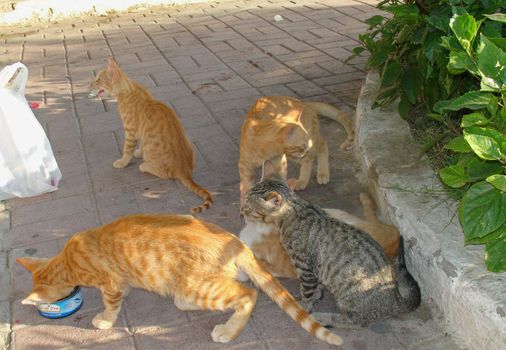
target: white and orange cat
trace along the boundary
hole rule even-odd
[[[306,188],[310,179],[313,161],[316,157],[318,162],[317,173],[317,183],[322,184],[328,183],[330,178],[327,141],[320,134],[318,115],[319,114],[339,122],[346,129],[348,136],[346,140],[340,147],[344,149],[352,145],[354,136],[352,121],[348,113],[339,110],[331,105],[319,102],[304,102],[288,96],[264,96],[256,101],[248,113],[242,126],[241,133],[238,165],[240,177],[241,204],[243,202],[245,193],[250,189],[255,180],[255,170],[261,166],[265,160],[280,159],[279,156],[285,155],[301,163],[300,173],[296,185],[298,191]],[[283,164],[278,165],[282,167],[287,167]]]
[[[246,221],[246,224],[239,234],[240,239],[248,246],[249,246],[255,255],[268,270],[275,276],[295,279],[298,278],[297,272],[288,254],[281,244],[279,231],[273,226],[258,221],[252,222]],[[400,235],[398,230],[394,226],[385,224],[379,221],[376,215],[372,199],[365,193],[360,193],[360,199],[362,204],[365,220],[341,210],[326,208],[324,209],[330,217],[337,219],[345,223],[355,227],[367,233],[378,242],[391,262],[398,254],[400,239]],[[293,178],[288,182],[292,186],[294,185]],[[242,280],[246,279],[245,275],[241,275]]]
[[[329,331],[315,321],[271,274],[261,266],[250,249],[232,234],[213,224],[185,215],[130,215],[103,226],[78,233],[71,238],[60,253],[51,259],[19,258],[15,260],[31,272],[34,288],[21,303],[29,305],[54,302],[68,295],[77,285],[98,288],[102,293],[105,310],[94,317],[92,324],[98,329],[107,329],[115,324],[123,299],[131,287],[141,288],[166,296],[173,296],[175,305],[182,310],[206,309],[223,311],[231,308],[235,311],[226,323],[215,326],[211,335],[215,342],[227,342],[237,337],[245,327],[254,308],[258,290],[247,287],[236,280],[240,272],[245,274],[283,310],[304,329],[316,337],[330,344],[341,345],[343,339]]]
[[[148,90],[138,83],[128,78],[113,59],[109,59],[107,68],[100,72],[90,86],[101,93],[104,89],[117,99],[118,110],[124,127],[125,138],[122,157],[113,163],[114,168],[123,168],[128,165],[133,156],[139,158],[143,157],[144,162],[139,166],[139,170],[154,175],[163,179],[177,179],[190,190],[204,199],[204,204],[190,209],[194,214],[209,208],[213,203],[211,194],[193,181],[194,157],[193,147],[186,135],[182,125],[175,112],[168,106],[152,97]],[[134,151],[136,144],[140,143],[138,149]]]

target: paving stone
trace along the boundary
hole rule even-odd
[[[207,317],[186,324],[169,327],[162,327],[156,326],[136,331],[134,335],[136,342],[140,348],[147,349],[161,349],[174,348],[181,349],[232,349],[253,348],[257,349],[262,347],[256,344],[258,339],[250,323],[246,327],[238,337],[232,342],[226,344],[214,343],[211,337],[211,333],[215,325],[219,324],[227,320],[227,315],[222,315],[215,313],[211,315],[209,312]]]
[[[164,328],[188,323],[189,319],[187,312],[181,311],[175,307],[171,297],[163,297],[159,295],[138,289],[133,289],[123,303],[128,323],[134,333],[141,333],[154,327],[162,327]]]
[[[13,248],[28,246],[34,243],[49,241],[69,236],[82,230],[91,228],[99,224],[98,216],[96,211],[82,212],[78,215],[70,215],[62,217],[55,217],[45,221],[16,226],[11,230],[12,244]]]
[[[107,343],[129,337],[129,333],[125,326],[124,317],[121,312],[116,325],[108,330],[99,330],[92,327],[91,322],[96,313],[94,312],[83,312],[79,311],[75,315],[67,318],[55,320],[47,320],[42,324],[22,328],[14,332],[13,345],[15,349],[20,349],[49,348],[53,349],[58,348],[76,348],[93,347],[96,345],[103,346]],[[55,326],[59,330],[55,333]]]

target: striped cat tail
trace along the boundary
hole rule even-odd
[[[180,178],[181,183],[186,186],[189,190],[193,192],[200,197],[204,199],[204,203],[202,205],[191,208],[191,213],[199,213],[210,208],[213,204],[213,200],[211,194],[204,188],[195,183],[191,177],[185,178]]]
[[[329,331],[311,317],[298,303],[294,298],[281,284],[276,278],[261,266],[250,249],[244,245],[244,249],[238,257],[236,263],[240,270],[243,272],[263,291],[283,310],[296,322],[304,329],[312,335],[327,343],[339,346],[344,343],[341,337]]]
[[[419,286],[415,279],[412,276],[407,269],[405,262],[404,253],[404,241],[402,236],[400,236],[399,253],[397,258],[396,263],[398,267],[398,278],[399,282],[407,286],[409,291],[408,295],[404,297],[401,294],[401,299],[398,306],[401,312],[409,312],[414,310],[420,305],[421,301],[421,294]]]
[[[319,102],[308,102],[304,101],[304,103],[314,109],[318,114],[333,120],[341,124],[347,133],[347,138],[340,146],[341,149],[346,149],[350,147],[353,143],[354,138],[354,134],[353,123],[350,114],[340,110],[333,106],[325,103]]]

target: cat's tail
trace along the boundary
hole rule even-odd
[[[296,322],[304,329],[312,335],[325,342],[335,345],[342,345],[343,341],[341,337],[329,331],[310,316],[298,303],[294,298],[281,284],[275,277],[262,267],[250,249],[244,245],[244,249],[238,257],[236,263],[240,270],[243,272],[263,291],[283,310]]]
[[[191,177],[187,177],[185,178],[180,178],[181,183],[187,187],[190,190],[200,197],[204,199],[204,203],[202,205],[191,208],[191,213],[199,213],[210,208],[213,204],[213,200],[211,195],[209,191],[195,183]]]
[[[347,138],[340,146],[341,149],[347,149],[351,147],[353,143],[354,138],[354,134],[353,123],[350,114],[340,110],[333,106],[325,103],[319,102],[310,102],[304,101],[305,104],[315,109],[318,114],[338,122],[343,126],[347,133]]]
[[[421,301],[421,292],[418,284],[412,276],[407,269],[405,262],[404,253],[404,241],[402,236],[400,236],[399,252],[396,261],[398,268],[398,279],[399,283],[407,287],[408,291],[409,291],[406,297],[401,295],[402,300],[399,300],[398,307],[400,312],[409,312],[414,310],[420,305]]]

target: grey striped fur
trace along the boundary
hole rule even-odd
[[[351,226],[330,217],[319,207],[311,204],[294,194],[285,181],[279,178],[263,180],[252,187],[246,196],[245,204],[242,210],[249,220],[257,220],[274,224],[279,228],[281,241],[297,269],[301,282],[302,305],[310,312],[322,286],[332,294],[340,311],[339,313],[313,313],[314,317],[324,325],[338,327],[349,325],[365,325],[374,320],[414,310],[420,303],[420,288],[408,271],[404,263],[402,240],[399,257],[394,265],[390,265],[382,248],[367,234]],[[399,283],[408,286],[408,295],[402,296],[399,290]]]

